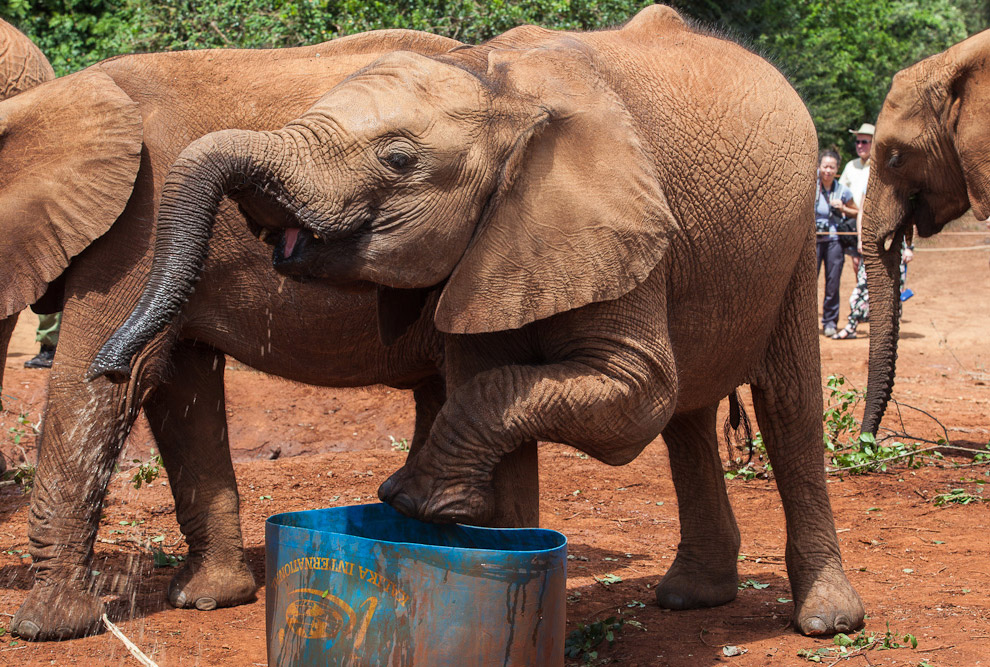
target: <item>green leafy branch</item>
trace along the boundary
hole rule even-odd
[[[888,430],[881,439],[870,433],[861,433],[855,414],[864,396],[864,392],[849,386],[846,378],[840,375],[829,375],[826,384],[830,396],[823,412],[823,443],[830,460],[826,470],[829,474],[863,474],[871,472],[885,472],[895,464],[918,469],[927,461],[944,462],[943,450],[956,451],[973,455],[973,464],[957,464],[958,467],[990,463],[990,443],[981,451],[974,453],[972,449],[948,445],[948,432],[938,419],[921,409],[894,401],[896,412],[901,424],[901,431]],[[729,467],[724,474],[727,480],[739,478],[745,480],[771,477],[772,469],[761,433],[757,432],[752,441],[752,457],[746,460],[742,457],[732,458]],[[911,409],[928,416],[942,428],[943,436],[931,441],[910,435],[904,429],[902,409]],[[901,442],[897,437],[909,438],[911,442]]]
[[[140,489],[142,484],[149,485],[160,477],[164,464],[162,456],[152,448],[150,457],[146,462],[139,459],[132,459],[133,463],[139,464],[134,475],[130,479],[135,489]]]
[[[25,494],[30,493],[33,487],[36,471],[36,466],[24,463],[16,467],[8,470],[4,473],[0,482],[0,487],[10,485],[20,485]]]
[[[969,493],[964,488],[956,488],[944,493],[933,496],[932,501],[935,506],[943,506],[953,504],[967,505],[973,503],[986,502],[990,502],[990,498],[985,497],[981,495]]]
[[[930,414],[916,408],[895,402],[899,414],[902,406],[916,410],[929,416],[941,426],[945,435],[933,441],[928,441],[911,436],[917,442],[907,443],[894,440],[889,436],[878,440],[873,434],[860,432],[854,413],[864,395],[864,391],[845,386],[847,382],[843,376],[829,375],[826,385],[830,391],[829,403],[823,414],[824,432],[823,436],[825,448],[830,455],[831,467],[827,467],[828,474],[862,474],[873,471],[887,472],[888,466],[901,462],[909,468],[920,468],[926,460],[939,462],[944,460],[942,450],[953,450],[972,454],[972,450],[949,445],[947,441],[948,436],[944,426]],[[918,442],[928,442],[931,446],[924,447]],[[895,434],[907,436],[906,432]]]
[[[614,616],[587,625],[581,624],[569,634],[565,641],[565,656],[574,659],[580,659],[587,664],[598,658],[598,648],[603,642],[607,642],[609,646],[613,645],[625,621]]]
[[[889,650],[905,648],[917,649],[918,639],[912,634],[899,635],[892,632],[888,621],[885,634],[868,633],[864,630],[853,636],[842,633],[837,634],[833,640],[833,646],[799,650],[796,655],[810,662],[820,663],[825,659],[834,659],[829,665],[834,665],[841,661],[850,659],[861,653],[872,650]]]

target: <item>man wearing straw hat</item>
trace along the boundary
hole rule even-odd
[[[857,217],[857,252],[849,252],[853,259],[853,265],[857,272],[857,283],[849,299],[850,313],[846,326],[831,337],[839,340],[856,338],[858,324],[868,319],[869,313],[868,295],[865,270],[860,264],[862,219],[863,212],[862,205],[865,196],[870,170],[870,157],[875,126],[869,123],[864,123],[856,130],[849,130],[855,137],[855,148],[858,158],[847,163],[839,179],[842,184],[849,188],[859,209]],[[912,246],[906,245],[903,250],[901,269],[901,286],[902,290],[906,273],[906,265],[913,257]]]
[[[862,211],[870,170],[870,153],[875,132],[875,125],[868,123],[864,123],[856,130],[849,130],[855,137],[855,151],[858,157],[846,164],[839,179],[840,183],[850,189],[857,207]],[[860,253],[855,249],[850,248],[846,252],[852,257],[854,270],[858,271],[860,263]],[[857,234],[861,228],[861,212],[857,217]]]

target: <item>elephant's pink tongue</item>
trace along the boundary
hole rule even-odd
[[[285,231],[285,240],[283,252],[283,257],[286,258],[290,257],[294,249],[294,247],[297,241],[300,230],[299,228],[287,228]]]

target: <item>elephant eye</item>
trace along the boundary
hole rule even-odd
[[[901,167],[904,161],[903,154],[895,152],[893,152],[888,160],[888,167],[896,169]]]
[[[387,155],[383,157],[381,161],[387,166],[395,170],[403,170],[410,166],[414,161],[414,157],[406,152],[400,151],[390,151]]]

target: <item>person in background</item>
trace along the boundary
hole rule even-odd
[[[875,126],[869,123],[863,123],[858,130],[849,130],[855,137],[855,148],[858,158],[847,163],[839,180],[852,191],[855,202],[860,210],[857,216],[857,252],[852,254],[854,267],[857,273],[857,282],[849,299],[850,311],[846,326],[833,334],[832,338],[838,340],[853,339],[857,337],[857,325],[869,319],[869,300],[865,267],[860,260],[862,248],[861,234],[862,226],[862,203],[865,197],[870,171],[870,157]],[[903,292],[906,278],[906,265],[913,259],[913,245],[907,239],[902,254],[900,287]]]
[[[857,329],[859,324],[868,320],[869,314],[869,298],[865,265],[861,264],[857,273],[857,283],[849,299],[850,311],[846,326],[831,337],[837,340],[853,339],[857,338]],[[906,279],[907,265],[913,258],[913,245],[910,240],[906,238],[902,250],[902,260],[900,266],[900,288],[902,293],[901,300],[906,300],[910,294],[904,292]]]
[[[870,157],[875,126],[869,123],[864,123],[856,130],[848,130],[855,138],[855,151],[858,157],[846,164],[838,181],[846,186],[852,193],[857,208],[862,210],[870,172]],[[858,272],[861,262],[861,254],[856,246],[849,246],[844,250],[852,259],[854,271]],[[857,233],[861,228],[861,214],[857,218]]]
[[[39,353],[34,357],[24,363],[24,368],[51,368],[58,340],[61,318],[61,313],[39,315],[39,324],[36,335],[36,339],[41,345]]]
[[[822,322],[824,335],[831,337],[836,334],[839,311],[839,287],[844,258],[836,226],[836,217],[855,217],[859,212],[850,190],[836,179],[839,163],[839,156],[835,151],[825,150],[820,153],[814,213],[815,218],[816,238],[817,270],[820,275],[822,265],[825,264],[825,294],[823,304]]]

